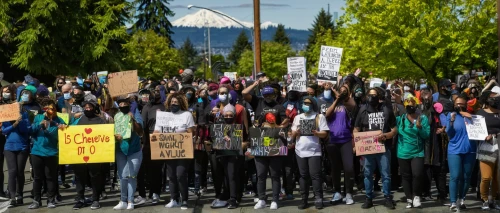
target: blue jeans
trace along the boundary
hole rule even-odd
[[[141,165],[142,159],[143,157],[142,150],[138,152],[126,156],[119,148],[116,152],[116,160],[118,173],[117,173],[120,179],[120,188],[121,192],[120,201],[126,202],[133,203],[134,198],[134,194],[136,190],[137,184],[137,177],[139,169]]]
[[[391,152],[388,148],[385,153],[375,154],[362,156],[364,157],[364,181],[366,194],[366,198],[373,199],[373,192],[374,178],[373,176],[375,168],[378,167],[381,175],[383,187],[383,193],[386,198],[391,198],[391,174],[390,170],[391,160]]]
[[[459,199],[464,199],[467,192],[469,188],[471,177],[476,159],[476,153],[468,153],[464,154],[448,154],[448,161],[450,176],[449,186],[450,200],[452,203],[457,202],[457,194]]]

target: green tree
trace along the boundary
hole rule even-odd
[[[148,77],[159,79],[166,73],[170,76],[178,75],[178,70],[182,68],[182,66],[179,62],[180,58],[176,49],[170,47],[167,38],[157,34],[151,30],[146,31],[137,31],[132,37],[129,42],[123,45],[123,47],[126,51],[126,55],[124,59],[130,65],[130,69],[137,69],[139,76]]]
[[[69,1],[43,0],[35,0],[31,1],[1,1],[0,8],[0,46],[8,60],[2,60],[0,63],[10,63],[6,67],[12,66],[12,70],[18,69],[25,70],[38,74],[47,73],[55,75],[60,74],[67,74],[86,73],[97,70],[107,70],[111,71],[120,70],[122,66],[121,59],[121,44],[128,37],[124,25],[128,19],[127,12],[130,6],[126,0]]]
[[[287,58],[297,55],[292,49],[290,45],[284,45],[276,42],[264,41],[261,47],[262,69],[266,74],[270,78],[280,78],[287,73]],[[254,59],[252,50],[247,50],[242,54],[238,68],[236,70],[240,76],[251,76],[254,64]]]
[[[239,61],[242,54],[245,50],[252,50],[252,47],[248,37],[247,36],[245,31],[243,29],[237,38],[233,46],[232,50],[228,56],[228,61],[234,64],[234,65],[238,65],[238,61]]]
[[[278,24],[276,31],[273,37],[273,41],[281,44],[288,45],[290,44],[290,40],[285,30],[285,26],[281,24]]]
[[[325,30],[332,29],[332,31],[329,31],[333,37],[333,35],[335,28],[334,22],[331,14],[328,13],[322,8],[316,17],[312,25],[312,28],[309,29],[310,33],[308,40],[308,45],[307,43],[306,49],[309,51],[310,48],[316,44],[318,39],[318,35],[324,35]],[[307,63],[310,67],[311,66],[315,64],[317,59],[308,55],[306,58],[307,59]]]
[[[188,36],[184,42],[184,43],[180,49],[179,50],[180,57],[181,59],[181,63],[184,68],[187,68],[194,65],[196,61],[197,54],[198,54]]]
[[[148,30],[150,29],[162,36],[165,36],[168,40],[171,47],[173,47],[174,43],[170,35],[173,34],[171,21],[169,21],[169,17],[173,17],[175,14],[168,6],[172,0],[135,0],[133,4],[138,5],[136,19],[137,19],[133,26],[134,31],[141,30]]]
[[[206,54],[202,55],[201,54],[199,61],[201,62],[200,63],[195,74],[197,76],[207,79],[214,79],[215,76],[212,73],[212,69],[215,63],[220,62],[224,62],[226,61],[223,55],[219,54],[215,54],[211,55],[211,68],[209,68],[208,61],[208,55],[204,55]],[[220,72],[224,72],[223,69],[219,69]]]
[[[451,77],[458,72],[474,67],[476,63],[485,64],[490,67],[496,58],[495,51],[484,49],[486,44],[495,46],[496,30],[496,0],[477,1],[473,0],[452,1],[438,0],[425,1],[413,0],[379,0],[375,2],[371,0],[347,0],[345,13],[343,17],[346,27],[340,31],[340,46],[345,50],[341,65],[352,70],[356,67],[361,67],[371,71],[376,75],[394,78],[402,75],[426,77],[431,82],[441,77]]]

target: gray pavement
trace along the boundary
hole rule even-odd
[[[399,201],[404,195],[402,192],[394,192],[394,199],[398,202],[395,210],[387,210],[383,205],[383,197],[381,193],[377,192],[377,197],[374,201],[375,207],[367,210],[361,209],[361,205],[364,200],[364,194],[359,192],[355,195],[354,199],[356,203],[350,206],[342,204],[333,206],[328,203],[332,196],[332,192],[325,192],[325,209],[319,211],[314,208],[312,199],[310,199],[311,208],[304,210],[298,210],[297,207],[300,202],[298,191],[294,191],[296,199],[291,201],[281,201],[281,207],[277,210],[272,210],[266,209],[258,210],[254,210],[253,196],[248,196],[244,197],[238,209],[228,210],[230,209],[211,209],[210,206],[214,198],[212,188],[210,185],[208,192],[200,198],[190,194],[189,206],[189,210],[173,209],[168,209],[164,207],[169,199],[170,195],[164,192],[161,196],[161,203],[157,205],[153,205],[149,204],[137,207],[130,212],[162,212],[166,213],[175,212],[214,213],[225,212],[229,213],[260,212],[323,212],[364,213],[375,212],[379,213],[388,212],[450,212],[449,208],[441,205],[434,200],[428,201],[423,201],[423,208],[419,209],[405,209],[406,203]],[[31,203],[30,192],[32,185],[32,181],[30,180],[29,163],[26,170],[26,177],[24,205],[5,210],[5,212],[19,213],[24,212],[42,212],[59,213],[82,212],[119,212],[112,209],[118,202],[119,198],[119,191],[111,192],[109,186],[107,186],[108,198],[100,202],[102,207],[100,210],[92,210],[88,207],[80,210],[71,210],[74,204],[75,192],[75,188],[65,189],[60,190],[63,197],[63,202],[59,203],[57,208],[53,209],[46,208],[46,201],[43,201],[43,205],[40,209],[34,210],[30,210],[26,207]],[[475,193],[469,193],[466,200],[467,210],[461,210],[461,212],[485,212],[480,209],[481,203],[475,199]],[[269,195],[271,192],[271,182],[268,180],[267,186]],[[7,187],[8,173],[4,171],[5,177],[5,188]],[[0,203],[0,213],[5,208],[1,208],[5,203]],[[86,195],[91,196],[91,191],[87,191]],[[69,184],[72,178],[67,178]],[[130,210],[125,210],[122,212],[127,212]],[[268,200],[268,205],[270,204],[270,200]],[[4,170],[7,168],[5,164]]]

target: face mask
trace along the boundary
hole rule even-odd
[[[203,100],[200,96],[198,99],[198,103],[203,103]]]
[[[186,97],[188,100],[191,99],[193,93],[186,93]]]
[[[224,103],[227,103],[228,97],[228,95],[226,94],[222,95],[218,95],[219,100]]]
[[[288,99],[293,102],[296,102],[298,100],[298,96],[296,92],[292,92],[288,93]]]
[[[21,97],[21,101],[24,102],[29,102],[29,95],[27,94],[23,94]]]
[[[432,101],[428,99],[423,99],[422,103],[425,109],[429,109],[432,105]]]
[[[496,98],[491,98],[493,99],[489,101],[490,107],[494,108],[495,109],[500,109],[500,97],[494,97]]]
[[[466,112],[466,110],[467,110],[465,106],[463,107],[455,106],[454,108],[456,112]]]
[[[89,118],[92,118],[96,116],[93,110],[84,110],[84,115]]]
[[[3,93],[3,97],[2,95],[3,99],[7,100],[11,98],[11,94],[9,93]]]
[[[149,101],[149,95],[142,95],[141,97],[141,101],[144,103],[148,103]]]
[[[67,100],[71,99],[71,94],[69,93],[64,93],[63,95],[65,100]]]
[[[341,100],[345,100],[346,99],[348,95],[347,96],[347,92],[344,92],[340,94],[339,99]]]
[[[179,111],[180,110],[180,106],[178,105],[171,105],[170,108],[171,112],[175,113]]]
[[[232,118],[224,118],[225,123],[228,124],[233,124],[234,122],[234,117]]]
[[[444,92],[447,94],[445,95],[450,95],[452,91],[451,87],[446,87],[444,90]]]
[[[379,103],[379,97],[375,95],[375,96],[370,95],[368,98],[368,103],[372,106],[377,106]]]
[[[329,90],[325,90],[323,93],[324,98],[329,99],[331,99],[331,95],[332,91],[328,89]]]
[[[79,101],[83,101],[84,97],[84,95],[82,94],[75,94],[73,95],[75,99],[75,100]]]
[[[275,98],[273,97],[269,98],[264,98],[265,102],[269,104],[274,102],[275,100]]]
[[[306,105],[302,105],[302,111],[303,109],[304,113],[308,113],[310,110],[310,106]]]
[[[130,106],[125,106],[123,107],[119,107],[119,110],[124,114],[128,114],[130,111]]]
[[[416,107],[414,106],[406,106],[406,112],[409,114],[414,114],[416,111]]]
[[[158,102],[161,100],[161,95],[159,94],[155,94],[154,98],[155,96],[155,101]]]
[[[217,98],[217,94],[214,95],[210,96],[208,96],[208,97],[210,101],[216,99]]]

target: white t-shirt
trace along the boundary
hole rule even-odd
[[[187,129],[195,126],[194,120],[191,112],[187,111],[179,111],[178,113],[166,112],[157,112],[156,117],[156,121],[154,131],[158,131],[161,133],[183,133],[187,132]]]
[[[296,153],[299,157],[303,158],[307,157],[320,156],[322,155],[320,141],[319,137],[313,136],[300,136],[295,145]],[[300,120],[309,120],[313,119],[315,123],[315,121],[317,112],[314,112],[307,115],[303,113],[296,116],[292,125],[292,131],[296,131],[300,126]],[[329,131],[329,128],[327,124],[326,118],[322,114],[318,114],[318,119],[319,127],[316,128],[320,131]]]

